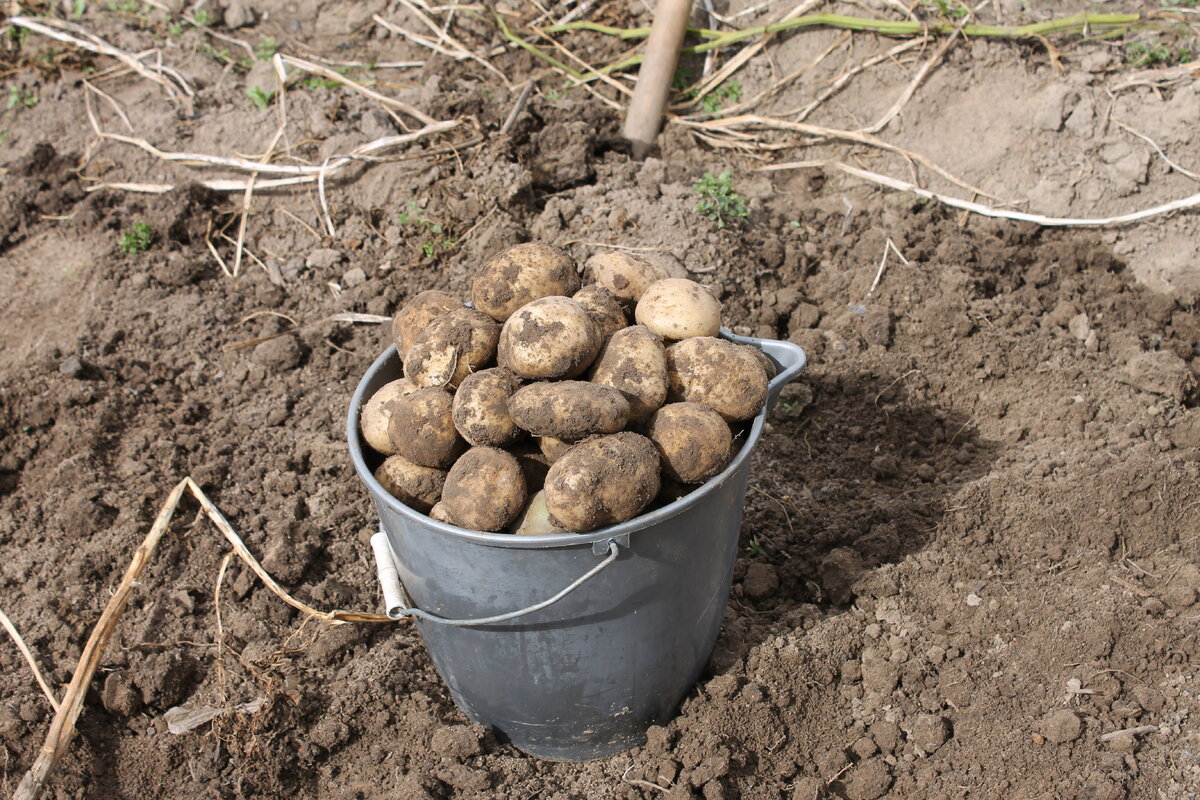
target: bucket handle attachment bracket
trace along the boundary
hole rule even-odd
[[[415,607],[409,607],[401,585],[392,550],[384,532],[380,531],[372,536],[371,543],[376,562],[378,575],[384,597],[387,616],[394,620],[410,617],[424,619],[435,623],[456,627],[467,627],[506,622],[544,609],[563,599],[613,563],[619,557],[621,546],[629,547],[629,535],[625,534],[593,543],[593,554],[606,556],[603,560],[550,598],[518,610],[488,617],[468,619],[448,619]]]

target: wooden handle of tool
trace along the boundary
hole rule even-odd
[[[692,0],[659,0],[636,85],[627,114],[622,135],[633,144],[633,156],[640,160],[651,147],[658,133],[669,94],[692,7]]]

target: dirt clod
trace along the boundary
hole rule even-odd
[[[780,583],[777,571],[773,565],[756,561],[749,566],[743,584],[744,590],[747,596],[753,599],[762,599],[770,596],[776,592]]]
[[[1061,709],[1044,716],[1038,731],[1049,741],[1056,744],[1062,744],[1072,742],[1082,734],[1083,728],[1082,721],[1077,713],[1068,709]]]
[[[853,768],[844,782],[846,799],[851,800],[875,800],[883,795],[891,785],[892,781],[891,771],[886,763],[882,759],[874,758],[861,763]]]

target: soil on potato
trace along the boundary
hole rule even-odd
[[[1200,419],[1196,390],[1200,320],[1187,295],[1152,294],[1134,275],[1177,290],[1193,273],[1147,270],[1194,246],[1194,213],[1119,232],[1058,231],[983,219],[861,184],[830,170],[753,173],[761,161],[712,147],[672,125],[656,158],[634,163],[614,143],[618,114],[546,76],[509,133],[498,132],[517,97],[478,64],[438,58],[369,24],[381,4],[260,3],[238,37],[276,37],[290,53],[309,30],[329,58],[426,59],[420,70],[383,73],[381,88],[438,118],[468,120],[461,132],[414,146],[405,161],[363,165],[327,187],[336,236],[327,235],[315,191],[256,191],[244,259],[237,279],[225,276],[205,240],[231,265],[242,193],[218,194],[188,183],[189,173],[115,141],[92,147],[79,72],[23,68],[8,78],[42,99],[10,108],[0,146],[0,568],[0,605],[21,630],[57,692],[68,682],[86,637],[172,485],[191,474],[285,588],[318,609],[379,607],[368,540],[378,521],[343,444],[344,413],[357,379],[388,342],[388,326],[330,321],[340,311],[388,316],[418,291],[439,287],[466,298],[475,270],[504,247],[536,237],[565,247],[581,264],[605,242],[638,249],[718,288],[732,330],[802,343],[811,366],[775,409],[753,465],[732,595],[715,653],[676,718],[633,751],[585,765],[538,762],[468,721],[453,705],[412,626],[307,624],[234,558],[217,589],[226,543],[188,498],[140,583],[90,686],[74,742],[51,776],[46,797],[647,798],[1185,798],[1200,789],[1200,732],[1196,692]],[[1072,88],[1050,111],[997,124],[968,165],[969,116],[1030,93],[1057,73],[1041,48],[976,40],[952,51],[902,113],[898,141],[939,155],[970,179],[1036,183],[1037,169],[1072,189],[1057,212],[1122,211],[1171,199],[1185,183],[1117,129],[1101,128],[1104,80],[1120,70],[1101,43],[1063,45]],[[191,29],[165,55],[200,87],[191,113],[129,76],[101,83],[156,146],[180,151],[260,154],[276,122],[244,99],[255,70],[230,69],[197,44],[224,46]],[[371,100],[317,82],[289,90],[290,147],[309,164],[399,129]],[[36,756],[51,714],[14,646],[0,646],[0,789],[9,793]],[[1112,102],[1191,165],[1200,159],[1194,126],[1168,131],[1195,86],[1123,92]],[[851,127],[877,117],[912,77],[886,64],[864,76],[869,91],[842,95],[826,121]],[[695,212],[694,180],[728,167],[750,210],[721,229]],[[91,5],[81,23],[136,52],[149,34],[127,13]],[[841,31],[782,36],[783,73],[818,56]],[[170,734],[163,714],[175,706],[231,708],[189,734]],[[83,190],[96,180],[177,184],[165,195]],[[135,220],[158,234],[147,251],[126,255],[117,242]],[[544,72],[521,51],[494,59],[513,81]],[[1080,144],[1057,131],[1107,149],[1071,184]],[[995,160],[1031,146],[1043,155],[1000,176]],[[606,21],[644,24],[620,4],[600,3]],[[775,74],[765,60],[746,73],[747,93]],[[108,106],[92,100],[107,129],[127,132]],[[866,54],[894,43],[854,33]],[[31,33],[22,46],[35,55],[51,46]],[[879,261],[889,238],[906,260]],[[415,200],[425,222],[397,221]],[[846,146],[827,144],[824,154],[850,159]]]

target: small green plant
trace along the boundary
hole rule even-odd
[[[20,105],[29,108],[37,106],[39,101],[38,96],[33,92],[29,90],[25,90],[15,85],[10,85],[7,100],[6,108],[10,110]]]
[[[745,554],[751,558],[763,558],[767,555],[765,550],[756,538],[751,538],[748,543],[745,549]]]
[[[452,249],[457,243],[456,239],[445,235],[445,230],[442,224],[428,219],[423,216],[415,201],[410,201],[407,210],[399,213],[397,219],[400,224],[414,227],[426,237],[421,246],[421,251],[427,258],[431,258],[440,251]]]
[[[122,251],[130,255],[145,251],[149,248],[156,238],[155,232],[149,224],[142,222],[137,222],[122,234],[119,244]]]
[[[680,66],[674,71],[672,82],[672,89],[681,92],[687,90],[692,81],[693,73],[693,68],[686,66]]]
[[[254,106],[260,110],[266,110],[271,103],[276,93],[275,91],[267,91],[257,86],[252,86],[246,89],[246,94]]]
[[[169,35],[174,38],[179,38],[184,33],[184,23],[176,20],[167,23],[167,30]]]
[[[123,12],[133,14],[137,14],[142,8],[139,0],[110,0],[107,4],[108,10],[116,12]]]
[[[1195,56],[1194,52],[1188,45],[1176,48],[1159,41],[1146,43],[1142,42],[1133,42],[1126,45],[1124,56],[1126,63],[1138,68],[1155,66],[1160,65],[1167,66],[1192,60]]]
[[[223,64],[229,64],[234,62],[229,50],[225,48],[218,49],[205,42],[202,42],[196,47],[199,52],[210,57]]]
[[[260,61],[266,61],[271,59],[278,50],[278,43],[273,37],[263,37],[259,42],[255,50],[255,56]]]
[[[20,26],[12,25],[7,31],[7,36],[12,43],[18,48],[26,41],[28,34],[28,30]]]
[[[735,103],[741,99],[742,91],[739,80],[731,80],[705,95],[701,102],[702,108],[709,113],[714,113],[720,110],[729,100]]]
[[[81,18],[86,11],[88,6],[87,0],[74,0],[72,7],[72,17],[77,20]]]
[[[703,177],[693,184],[693,189],[700,194],[700,199],[695,210],[708,219],[716,222],[718,228],[725,228],[726,219],[750,216],[745,201],[732,188],[730,171],[726,170],[718,176],[714,176],[709,172],[705,172]]]
[[[931,9],[936,9],[939,15],[950,20],[958,20],[970,13],[969,9],[962,5],[953,5],[947,0],[933,0],[925,5]]]

